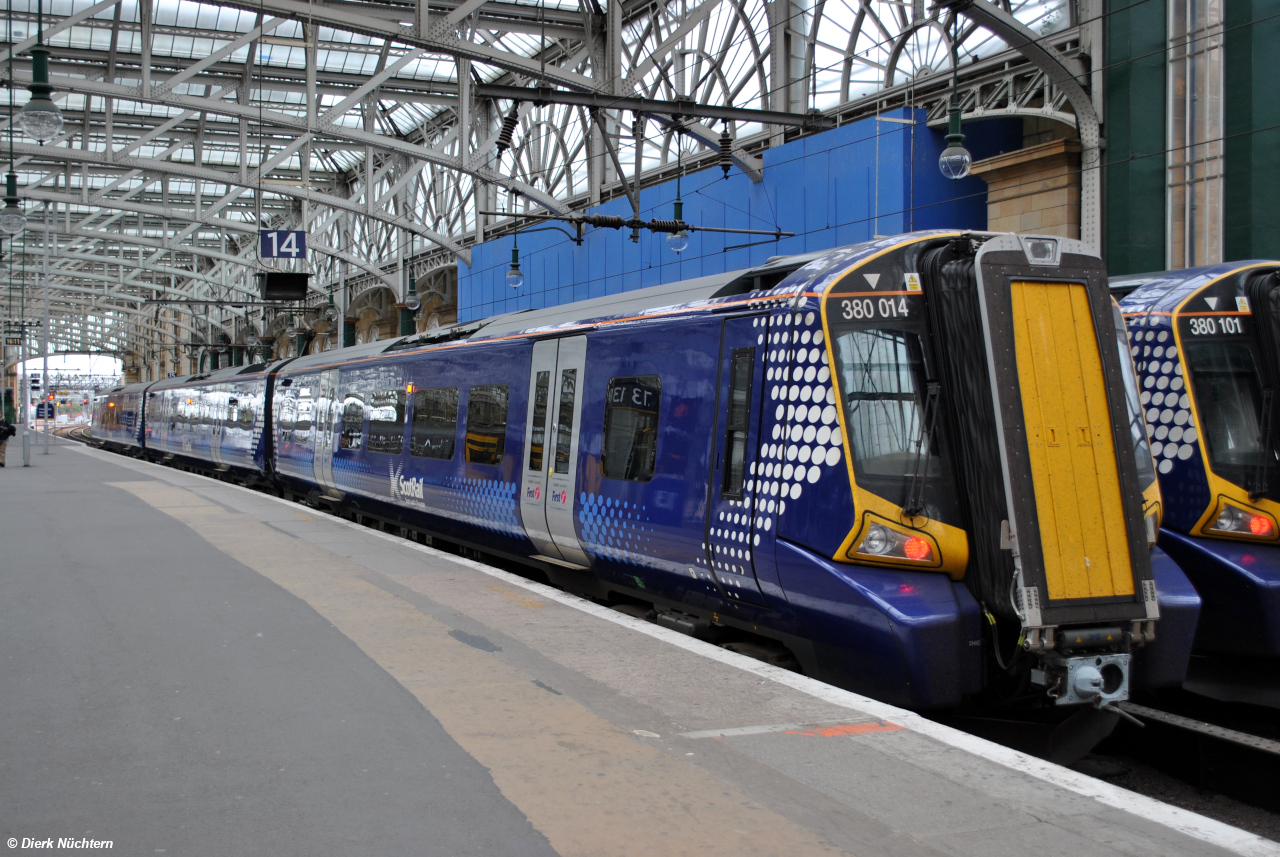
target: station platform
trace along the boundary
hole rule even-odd
[[[913,857],[1280,855],[1280,846],[1248,833],[948,728],[915,715],[741,656],[515,576],[250,490],[58,440],[47,457],[34,448],[29,469],[12,447],[0,484],[0,838],[110,840],[112,853],[148,855],[609,855],[839,855]]]

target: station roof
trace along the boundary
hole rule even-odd
[[[1,109],[0,120],[13,138],[13,167],[28,220],[26,231],[3,243],[11,273],[1,280],[0,313],[13,322],[39,317],[44,249],[49,247],[49,293],[55,346],[143,356],[176,347],[198,352],[225,334],[235,343],[258,318],[231,304],[254,300],[260,228],[307,231],[312,308],[322,307],[331,291],[403,287],[394,273],[402,256],[418,275],[467,257],[472,244],[512,224],[483,210],[574,212],[622,191],[621,179],[643,185],[670,177],[678,151],[691,169],[715,162],[722,127],[730,131],[735,168],[750,172],[777,133],[802,134],[744,119],[724,123],[646,114],[642,132],[629,112],[477,96],[478,85],[530,86],[540,82],[562,89],[802,114],[813,108],[844,120],[877,113],[888,103],[922,107],[931,123],[949,96],[952,55],[961,57],[961,80],[977,87],[1020,62],[999,39],[941,6],[883,0],[834,0],[816,5],[788,1],[786,26],[772,26],[766,0],[379,0],[258,0],[11,0],[1,22],[9,45],[0,54],[15,113],[26,104],[37,35],[51,51],[51,81],[65,121],[62,133],[42,145],[20,133]],[[1014,17],[1066,51],[1079,44],[1064,0],[1008,0]],[[607,141],[615,150],[623,175],[588,170],[588,154]],[[782,61],[773,38],[785,32],[794,60]],[[506,117],[513,122],[509,147],[496,147]]]

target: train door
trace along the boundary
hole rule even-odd
[[[332,369],[321,372],[313,422],[313,475],[316,482],[331,491],[337,491],[333,473],[333,457],[337,433],[334,426],[339,415],[337,406],[338,369]]]
[[[1109,410],[1107,381],[1084,284],[1014,280],[1009,286],[1015,320],[1014,341],[1023,412],[1028,431],[1029,458],[1049,600],[1056,601],[1134,594],[1134,583],[1124,499]]]
[[[1037,652],[1053,646],[1053,629],[1079,623],[1135,623],[1130,632],[1145,635],[1150,628],[1136,624],[1159,618],[1136,457],[1132,444],[1119,353],[1106,342],[1114,326],[1101,263],[1086,247],[1065,239],[1035,239],[1019,236],[997,236],[984,243],[976,255],[983,341],[996,416],[996,430],[1007,511],[1007,542],[1016,572],[1014,605],[1027,635],[1025,648]]]
[[[585,366],[586,336],[535,342],[530,379],[521,510],[526,531],[540,554],[548,559],[584,567],[590,564],[578,541],[574,521],[574,492],[576,484],[582,404],[580,397]]]
[[[766,317],[726,319],[722,328],[717,403],[717,427],[713,436],[715,444],[706,527],[707,562],[727,595],[732,598],[767,605],[755,576],[753,559],[755,528],[755,487],[760,478],[755,472],[760,442],[759,436],[763,389],[765,347],[759,343]]]

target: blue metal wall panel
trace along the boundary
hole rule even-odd
[[[953,183],[941,177],[936,160],[945,143],[941,132],[923,126],[923,112],[900,109],[764,151],[764,181],[754,184],[736,168],[726,180],[718,167],[683,176],[681,184],[685,221],[699,225],[795,231],[796,237],[773,241],[766,237],[694,232],[687,250],[678,256],[666,246],[664,235],[641,233],[638,244],[631,242],[629,230],[586,229],[583,246],[577,246],[562,232],[532,224],[519,237],[524,286],[514,291],[504,284],[513,245],[510,235],[473,248],[471,266],[459,264],[459,320],[466,321],[530,307],[542,307],[758,265],[770,256],[821,250],[915,229],[939,227],[983,229],[986,225],[986,185],[976,177]],[[1021,121],[998,120],[966,125],[967,143],[976,160],[1021,147]],[[676,189],[674,180],[641,191],[641,218],[672,219]],[[630,202],[623,197],[594,208],[591,212],[631,217]],[[913,118],[915,125],[883,120]]]

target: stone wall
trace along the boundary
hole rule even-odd
[[[1046,234],[1072,238],[1080,237],[1080,146],[1075,142],[1058,139],[975,162],[970,173],[988,182],[988,230]]]

